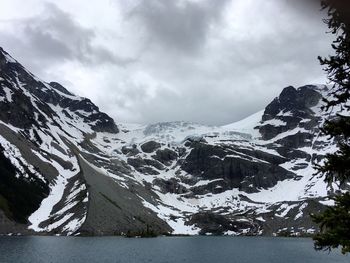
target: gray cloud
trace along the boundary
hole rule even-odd
[[[207,0],[198,2],[184,1],[143,0],[129,13],[129,17],[138,19],[146,28],[153,44],[164,46],[167,49],[171,48],[189,53],[197,53],[205,43],[207,35],[211,25],[219,20],[222,12],[228,0],[223,0],[213,1]]]
[[[161,121],[184,120],[217,125],[233,122],[264,108],[287,85],[299,86],[312,83],[324,83],[326,78],[317,60],[317,55],[326,56],[331,52],[330,44],[333,36],[325,34],[327,28],[322,22],[322,15],[316,2],[303,3],[304,0],[224,0],[218,1],[194,0],[163,1],[159,0],[115,1],[112,7],[100,0],[90,2],[97,18],[107,14],[116,14],[117,19],[108,16],[104,22],[84,16],[83,10],[79,13],[70,7],[70,0],[63,0],[56,5],[47,5],[39,16],[31,14],[31,18],[21,18],[5,31],[0,31],[0,42],[31,70],[44,74],[44,79],[57,81],[67,84],[67,88],[80,95],[89,97],[102,109],[119,121],[147,123]],[[124,59],[124,54],[138,59]]]
[[[36,68],[41,72],[39,68],[43,66],[43,62],[49,64],[64,63],[64,61],[75,60],[82,63],[96,66],[101,64],[108,63],[124,66],[136,61],[136,59],[119,57],[110,50],[101,46],[94,44],[96,37],[95,31],[89,28],[83,26],[76,22],[72,16],[58,7],[58,6],[52,3],[45,3],[44,10],[38,15],[28,18],[18,19],[14,21],[15,29],[12,34],[8,32],[0,34],[3,38],[5,43],[12,43],[11,47],[19,54],[31,61],[30,64],[36,64]],[[27,54],[20,54],[23,52]]]
[[[150,49],[143,54],[143,62],[148,74],[161,83],[165,83],[172,88],[159,88],[151,99],[143,95],[139,97],[134,94],[142,94],[141,90],[147,90],[147,82],[140,88],[129,83],[127,92],[123,93],[122,98],[123,103],[119,105],[123,112],[127,112],[127,119],[137,122],[151,122],[171,120],[186,120],[214,124],[223,124],[232,122],[264,108],[283,88],[289,85],[299,86],[318,82],[323,83],[325,78],[317,59],[317,55],[327,55],[330,51],[331,36],[325,35],[326,28],[322,22],[322,16],[318,6],[303,5],[304,9],[300,13],[301,2],[295,3],[279,1],[274,1],[267,9],[273,16],[267,13],[263,21],[259,21],[257,13],[263,4],[257,5],[246,14],[246,21],[254,23],[240,25],[242,29],[236,35],[234,31],[231,37],[223,37],[217,34],[215,30],[220,30],[227,22],[217,23],[210,34],[205,35],[209,42],[204,45],[202,40],[195,46],[184,46],[180,37],[173,43],[180,45],[175,48],[180,49],[184,48],[186,52],[179,57],[178,53],[168,52],[175,47],[168,43],[167,32],[160,34],[148,29],[151,36],[159,38],[156,43],[163,45],[164,49]],[[169,22],[164,22],[162,17],[158,21],[161,27],[167,28],[173,16],[168,14]],[[121,96],[119,88],[110,89],[110,94],[117,93]],[[201,56],[190,56],[195,53],[201,48]],[[158,9],[152,18],[158,20]],[[115,105],[112,100],[106,105]],[[106,106],[108,112],[114,111]],[[195,2],[199,5],[207,2]],[[213,45],[212,39],[216,40]],[[185,7],[175,7],[180,9]]]

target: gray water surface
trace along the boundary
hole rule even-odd
[[[76,263],[105,262],[119,262],[126,263],[141,262],[170,263],[180,262],[203,263],[215,262],[250,263],[254,262],[263,263],[291,263],[295,262],[302,263],[325,263],[350,262],[350,256],[344,256],[338,250],[330,253],[313,250],[313,243],[311,239],[295,238],[240,237],[202,237],[163,237],[148,239],[109,237],[0,237],[0,263],[12,262],[21,263],[41,263],[72,262]]]

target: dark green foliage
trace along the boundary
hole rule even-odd
[[[330,29],[330,33],[335,34],[336,38],[333,42],[332,46],[336,54],[330,56],[327,58],[323,58],[319,57],[320,63],[325,66],[324,70],[327,72],[329,80],[334,83],[331,94],[334,97],[326,99],[327,103],[326,109],[328,109],[333,106],[342,105],[349,110],[349,106],[345,106],[345,103],[349,101],[350,97],[350,84],[349,80],[350,74],[349,68],[350,58],[350,37],[349,32],[350,26],[348,18],[349,12],[342,9],[349,7],[338,1],[323,0],[322,5],[323,9],[328,9],[328,17],[330,18],[324,20]]]
[[[327,72],[328,78],[333,85],[329,97],[325,99],[326,104],[325,109],[328,110],[336,106],[340,108],[345,112],[349,112],[350,108],[349,104],[350,98],[350,25],[348,4],[345,1],[335,0],[336,1],[326,0],[322,2],[322,7],[328,10],[328,14],[329,18],[324,21],[329,27],[331,33],[336,35],[336,38],[332,45],[335,53],[327,58],[319,58],[321,65],[325,66],[324,70]],[[327,208],[323,213],[317,215],[313,215],[314,221],[319,224],[321,231],[314,237],[316,249],[328,249],[341,247],[344,254],[350,252],[350,195],[348,191],[332,198],[335,202],[335,206]],[[328,154],[323,165],[317,167],[320,173],[325,174],[325,182],[340,182],[341,185],[350,180],[350,117],[345,115],[338,114],[335,118],[327,121],[324,125],[322,131],[338,142],[339,150],[332,154]]]
[[[316,241],[315,245],[316,249],[327,249],[336,248],[341,245],[342,249],[342,253],[346,253],[350,252],[350,193],[347,193],[333,198],[335,202],[335,207],[330,207],[323,213],[319,215],[313,215],[314,221],[319,224],[321,228],[325,230],[322,234],[317,234],[314,238]]]
[[[44,198],[49,194],[49,188],[45,183],[29,174],[29,178],[24,178],[22,177],[16,178],[16,174],[20,174],[12,164],[3,154],[4,149],[0,145],[0,209],[4,211],[5,215],[19,223],[27,223],[27,217],[39,207],[42,200]]]
[[[146,229],[141,231],[137,231],[131,232],[133,231],[128,230],[125,236],[130,238],[131,237],[137,237],[148,238],[157,237],[158,235],[147,223],[146,228]]]
[[[339,143],[339,150],[333,154],[327,154],[325,164],[319,167],[318,168],[319,171],[325,175],[325,181],[329,183],[338,181],[342,184],[346,182],[350,177],[350,171],[349,167],[350,159],[350,146],[346,144],[342,143]]]

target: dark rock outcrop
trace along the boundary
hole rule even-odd
[[[171,162],[177,159],[178,157],[177,153],[171,149],[165,148],[166,149],[158,150],[157,150],[155,155],[151,157],[153,157],[156,160],[167,166],[171,164]]]
[[[141,145],[141,148],[143,152],[147,153],[151,153],[155,151],[156,150],[161,147],[161,144],[157,142],[153,141],[149,141]]]
[[[237,152],[230,152],[229,148],[222,146],[211,145],[203,143],[196,143],[182,165],[181,168],[188,173],[201,178],[210,180],[219,179],[223,179],[226,183],[224,190],[235,188],[249,192],[257,191],[258,188],[264,188],[266,189],[275,185],[279,181],[289,178],[296,176],[292,173],[279,166],[280,162],[276,158],[276,162],[272,159],[268,162],[262,159],[260,160],[255,160],[247,155],[241,155]],[[254,151],[249,156],[254,156]]]
[[[306,86],[296,89],[290,85],[282,91],[279,97],[275,98],[265,109],[262,119],[262,123],[259,127],[259,130],[264,140],[269,140],[286,131],[291,130],[299,126],[300,122],[303,120],[310,120],[301,126],[307,129],[314,128],[318,121],[318,117],[314,117],[314,113],[311,109],[312,107],[317,105],[322,98],[322,96],[319,92],[315,90],[316,86]],[[280,121],[284,123],[283,125],[268,124],[263,123],[271,120]]]
[[[232,217],[220,215],[214,213],[206,212],[198,213],[193,215],[187,223],[189,225],[194,225],[202,230],[198,233],[203,235],[207,234],[218,235],[223,235],[225,232],[230,231],[234,232],[239,235],[239,234],[250,235],[258,235],[260,228],[259,224],[250,220],[244,219],[237,217]]]
[[[168,180],[160,179],[155,179],[153,182],[153,184],[161,188],[161,191],[165,193],[169,193],[182,194],[188,192],[188,190],[178,182],[175,178],[172,178]]]
[[[145,160],[139,157],[136,158],[129,158],[127,159],[127,163],[133,167],[138,171],[144,174],[156,175],[160,173],[152,168],[153,167],[148,166]]]

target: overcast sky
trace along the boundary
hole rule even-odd
[[[0,45],[35,74],[46,81],[58,81],[75,94],[89,98],[118,122],[130,122],[147,123],[163,121],[183,120],[216,125],[234,122],[262,109],[288,85],[298,86],[315,83],[326,83],[325,76],[316,56],[329,54],[332,36],[324,33],[328,30],[322,22],[323,15],[319,10],[319,5],[307,5],[301,0],[123,0],[62,0],[58,1],[32,0],[0,0]]]

